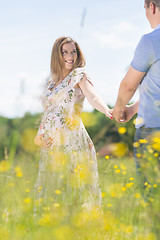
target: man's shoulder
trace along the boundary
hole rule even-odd
[[[155,39],[156,41],[158,37],[159,39],[160,35],[160,29],[154,29],[154,30],[148,33],[143,35],[142,38],[146,41],[150,41],[151,39],[151,41]]]
[[[160,29],[157,33],[157,30],[153,30],[152,32],[145,34],[141,37],[141,39],[139,43],[142,48],[142,46],[147,48],[148,48],[148,49],[152,47],[152,46],[156,44],[157,46],[157,40],[158,40],[160,39]],[[159,40],[158,43],[159,42],[160,42]]]

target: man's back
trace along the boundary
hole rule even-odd
[[[142,72],[146,72],[146,74],[143,79],[140,85],[140,95],[139,104],[138,119],[141,119],[137,123],[136,127],[138,128],[144,125],[145,125],[146,128],[159,127],[160,127],[160,25],[158,25],[156,29],[152,32],[143,36],[140,41],[136,49],[134,57],[132,63],[131,62],[132,67],[138,71]]]

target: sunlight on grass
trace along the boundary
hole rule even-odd
[[[155,173],[157,173],[157,181],[152,183],[144,182],[147,194],[151,190],[156,194],[145,202],[138,187],[136,175],[134,158],[120,157],[124,155],[120,153],[126,151],[126,146],[119,144],[116,150],[117,156],[120,155],[118,159],[108,155],[104,158],[99,158],[98,162],[100,186],[102,191],[101,195],[103,202],[103,212],[99,211],[96,206],[92,206],[89,211],[83,211],[79,205],[71,206],[67,209],[63,207],[64,203],[71,199],[62,199],[64,189],[55,189],[56,199],[50,196],[48,199],[40,198],[36,199],[34,196],[34,187],[38,172],[37,161],[24,158],[17,158],[14,162],[14,166],[11,167],[7,159],[0,162],[0,211],[1,215],[0,222],[0,240],[28,240],[32,239],[37,240],[41,239],[50,240],[52,239],[57,240],[101,240],[105,239],[110,240],[156,240],[153,230],[153,223],[149,215],[150,206],[153,206],[153,212],[159,204],[159,199],[156,197],[159,196],[160,178],[159,171],[156,167],[156,162],[159,155],[149,149],[149,163],[155,165]],[[83,180],[86,184],[90,180],[87,176],[87,167],[79,165],[74,170],[74,176],[79,176],[79,182]],[[61,153],[59,161],[65,165],[66,160]],[[68,184],[75,185],[77,180],[70,178]],[[153,148],[159,151],[159,148],[155,148],[154,143],[157,143],[157,139],[153,138]],[[38,191],[40,194],[44,186],[39,186]],[[141,140],[141,144],[146,144],[145,140]],[[144,166],[150,170],[150,165]],[[64,179],[64,174],[59,177]],[[125,130],[121,129],[123,135]]]

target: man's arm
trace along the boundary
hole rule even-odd
[[[134,94],[143,78],[145,74],[145,72],[141,72],[136,70],[131,66],[130,66],[128,71],[125,76],[120,85],[119,91],[117,99],[116,104],[113,111],[113,115],[117,121],[120,121],[120,119],[124,119],[124,112],[127,104],[130,100]]]

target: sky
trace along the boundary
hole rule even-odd
[[[152,31],[145,15],[144,4],[144,0],[111,0],[83,0],[79,1],[71,0],[66,1],[44,0],[13,0],[0,1],[0,115],[11,118],[18,117],[22,117],[27,111],[33,114],[43,111],[40,99],[44,83],[50,73],[50,62],[51,50],[55,40],[61,36],[70,36],[78,42],[86,59],[86,71],[91,78],[95,89],[105,102],[111,106],[115,105],[117,95],[119,86],[132,60],[136,46],[142,35]],[[93,109],[86,100],[84,106],[84,111],[92,111]],[[138,100],[138,90],[131,102]]]

